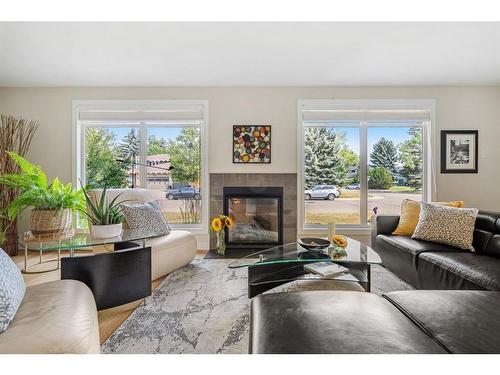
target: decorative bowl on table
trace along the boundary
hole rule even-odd
[[[321,238],[317,238],[307,237],[305,238],[301,238],[297,240],[297,243],[301,246],[310,251],[320,251],[330,246],[331,242],[327,240]]]

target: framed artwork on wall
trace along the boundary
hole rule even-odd
[[[271,163],[271,125],[233,125],[233,163],[251,163],[266,164]]]
[[[478,130],[441,130],[441,173],[478,173]]]

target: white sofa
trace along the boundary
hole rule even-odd
[[[0,354],[61,354],[65,353],[74,354],[100,354],[100,345],[98,319],[96,306],[92,292],[85,284],[75,280],[60,280],[27,287],[24,298],[14,318],[7,329],[0,334]]]
[[[152,280],[157,279],[191,262],[196,257],[197,241],[193,234],[189,232],[181,230],[172,230],[168,235],[151,239],[146,241],[146,246],[151,246],[152,250]],[[112,199],[121,193],[119,201],[124,200],[129,201],[126,203],[142,203],[154,200],[151,191],[144,189],[108,189],[106,193],[107,199]],[[90,192],[98,199],[102,191],[97,189]],[[123,227],[126,228],[126,222]]]

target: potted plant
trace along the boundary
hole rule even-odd
[[[84,204],[82,192],[72,188],[71,182],[65,185],[56,178],[50,183],[47,182],[46,175],[40,166],[31,163],[27,160],[14,152],[8,152],[8,154],[19,167],[20,172],[15,174],[4,174],[0,176],[0,184],[16,189],[19,193],[17,197],[11,202],[7,208],[7,212],[9,220],[14,220],[19,214],[27,208],[32,208],[30,220],[30,229],[34,235],[51,234],[57,234],[67,231],[71,228],[72,220],[71,211],[80,210]]]
[[[121,194],[117,195],[114,199],[110,200],[106,198],[106,193],[107,189],[105,186],[102,191],[99,199],[91,197],[87,188],[82,185],[82,191],[84,195],[86,203],[86,209],[82,209],[81,211],[88,219],[90,223],[90,232],[92,237],[101,239],[104,238],[112,238],[120,235],[122,230],[123,215],[120,206],[124,201],[117,201]]]

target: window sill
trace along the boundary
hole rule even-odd
[[[187,231],[195,235],[207,235],[209,234],[208,229],[205,229],[201,226],[183,226],[182,224],[174,225],[176,224],[171,224],[171,228],[174,230],[182,230]]]
[[[347,234],[367,235],[371,234],[371,225],[360,225],[356,226],[346,225],[339,225],[336,227],[336,231],[343,234]],[[308,226],[301,229],[300,233],[304,234],[323,233],[327,233],[327,226]]]

